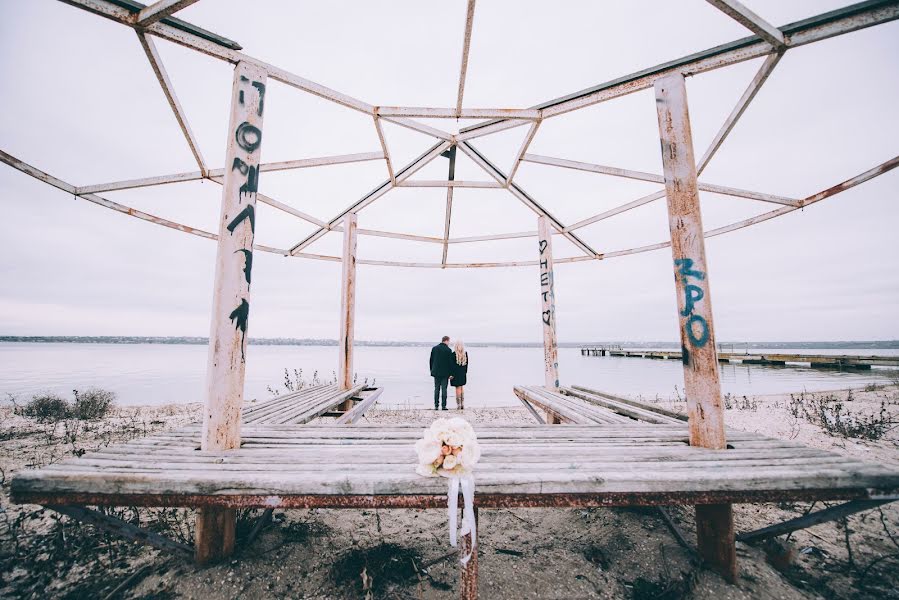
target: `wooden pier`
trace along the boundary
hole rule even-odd
[[[724,363],[736,363],[762,365],[783,366],[787,364],[806,364],[814,368],[837,369],[870,369],[874,366],[883,367],[899,367],[899,356],[864,355],[832,355],[781,353],[752,353],[718,352],[718,361]],[[619,348],[598,346],[580,348],[581,356],[604,356],[631,357],[666,360],[670,359],[681,360],[683,354],[679,351],[651,350],[627,350]]]

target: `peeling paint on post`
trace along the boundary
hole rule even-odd
[[[554,274],[552,252],[552,235],[551,226],[548,218],[541,215],[538,219],[538,242],[540,277],[541,311],[545,367],[545,388],[550,389],[558,389],[559,385],[555,303],[554,292]]]
[[[265,71],[249,63],[241,62],[235,66],[231,103],[231,115],[227,142],[226,161],[218,242],[207,370],[205,409],[203,419],[201,445],[203,451],[236,449],[240,446],[241,410],[243,395],[255,224],[255,209],[261,151],[263,115],[267,76]],[[196,557],[201,564],[220,560],[233,553],[235,517],[233,509],[202,509],[197,514]]]
[[[680,331],[685,387],[689,413],[690,445],[726,451],[726,444],[718,365],[696,171],[684,78],[680,73],[659,78],[654,84],[668,209]],[[698,545],[701,556],[713,565],[732,583],[736,577],[736,562],[732,510],[730,504],[696,505]]]
[[[350,212],[343,219],[344,238],[342,268],[341,306],[340,325],[339,360],[338,381],[340,388],[345,390],[352,388],[353,370],[353,355],[355,303],[357,228],[357,214]],[[348,409],[352,402],[348,399],[344,409]]]

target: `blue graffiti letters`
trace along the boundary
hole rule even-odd
[[[688,316],[693,312],[695,304],[699,301],[702,300],[705,294],[701,288],[692,284],[687,284],[684,289],[685,295],[685,305],[680,314],[683,316]]]
[[[691,277],[701,281],[705,280],[706,274],[702,271],[693,268],[694,263],[693,259],[687,258],[673,260],[683,284],[684,302],[683,308],[678,313],[683,317],[688,317],[684,323],[684,333],[694,347],[702,348],[709,342],[710,330],[707,320],[703,316],[693,313],[697,306],[705,297],[706,293],[700,286],[686,281]],[[683,354],[684,364],[688,364],[689,354],[685,347]]]
[[[682,259],[675,259],[674,263],[678,267],[678,273],[682,276],[682,281],[686,281],[687,277],[694,277],[700,280],[705,280],[705,272],[692,269],[694,262],[691,258],[684,258]]]
[[[694,346],[699,347],[704,347],[708,341],[709,337],[709,330],[707,321],[701,315],[693,315],[688,319],[686,320],[685,329],[688,337]],[[695,324],[699,326],[700,333],[697,335]]]

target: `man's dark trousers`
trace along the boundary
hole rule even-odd
[[[438,402],[442,400],[442,408],[446,409],[449,377],[434,377],[434,406],[436,411],[438,408]]]

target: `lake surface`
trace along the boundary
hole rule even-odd
[[[0,343],[0,402],[10,393],[24,401],[37,392],[50,391],[70,396],[72,390],[96,386],[115,391],[121,404],[141,406],[203,401],[207,350],[203,345],[139,344],[22,343]],[[559,349],[560,377],[563,385],[579,384],[621,395],[668,398],[684,386],[680,361],[613,357],[584,357],[576,347]],[[543,384],[543,348],[470,347],[470,366],[466,397],[466,407],[492,407],[520,405],[512,390],[513,384]],[[358,347],[355,353],[355,369],[360,381],[366,377],[385,389],[379,405],[395,407],[426,407],[432,404],[432,381],[428,373],[429,347]],[[886,369],[842,372],[795,366],[780,367],[721,364],[723,392],[739,395],[825,390],[886,382]],[[267,387],[279,387],[284,379],[284,369],[303,369],[303,377],[310,380],[316,370],[323,379],[333,379],[339,350],[334,346],[279,346],[249,345],[247,352],[246,398],[266,399],[272,396]],[[795,350],[800,353],[899,355],[899,349],[868,352],[834,349],[830,350]]]

